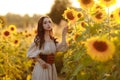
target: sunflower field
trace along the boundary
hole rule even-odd
[[[0,16],[0,22],[1,20],[0,25],[0,80],[30,80],[31,78],[32,63],[33,62],[26,57],[27,50],[29,47],[33,39],[33,35],[34,37],[36,33],[36,31],[34,28],[33,30],[28,32],[27,30],[18,31],[16,26],[12,24],[8,26],[5,26],[5,21],[4,17]]]
[[[120,10],[119,6],[118,8],[116,7],[111,13],[110,11],[110,7],[116,3],[116,0],[95,0],[97,1],[91,0],[78,0],[78,1],[80,4],[81,8],[76,8],[78,9],[72,8],[67,8],[64,12],[63,17],[67,20],[69,29],[68,32],[67,39],[69,47],[68,51],[64,54],[63,62],[63,66],[62,73],[65,73],[65,80],[120,80]]]

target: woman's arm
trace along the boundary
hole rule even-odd
[[[68,46],[66,40],[66,36],[68,29],[68,27],[64,27],[62,34],[62,39],[61,43],[58,43],[57,46],[57,51],[63,52],[67,50]]]
[[[45,61],[38,57],[31,58],[33,61],[38,62],[39,62],[40,66],[42,66],[43,70],[44,69],[48,68],[48,65]]]
[[[39,49],[40,48],[36,46],[34,42],[33,42],[28,50],[27,55],[28,58],[31,59],[36,62],[39,62],[41,66],[45,69],[49,66],[48,65],[45,61],[38,57],[38,55],[43,51]]]
[[[36,46],[34,42],[30,45],[30,48],[28,49],[27,56],[29,58],[33,58],[38,56],[42,51],[43,50],[40,50],[38,46]]]

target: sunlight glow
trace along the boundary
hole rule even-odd
[[[8,13],[21,14],[19,15],[29,14],[31,16],[34,14],[38,14],[42,15],[50,12],[51,8],[54,3],[54,0],[0,0],[0,15],[4,15]],[[72,6],[78,8],[80,8],[80,5],[78,1],[76,0],[69,0],[72,2]],[[120,0],[117,0],[117,1],[116,5],[115,5],[111,7],[110,6],[110,10],[109,8],[110,12],[114,10],[115,8],[120,7],[119,3],[120,5]]]
[[[0,15],[4,15],[9,12],[12,13],[24,15],[24,14],[28,14],[32,16],[34,14],[44,14],[49,12],[50,11],[50,7],[53,5],[54,1],[55,0],[1,0],[0,3]]]
[[[109,9],[110,13],[111,12],[116,8],[120,7],[120,0],[117,0],[116,5],[111,6]],[[71,1],[73,4],[72,5],[77,8],[80,8],[80,5],[78,1],[76,0],[71,0]],[[99,0],[94,0],[97,1]]]

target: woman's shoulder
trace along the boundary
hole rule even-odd
[[[36,45],[34,41],[32,43],[31,41],[30,48],[36,47]]]

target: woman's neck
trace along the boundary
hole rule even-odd
[[[45,41],[50,41],[51,40],[50,37],[49,31],[45,31],[44,37],[45,39]]]

